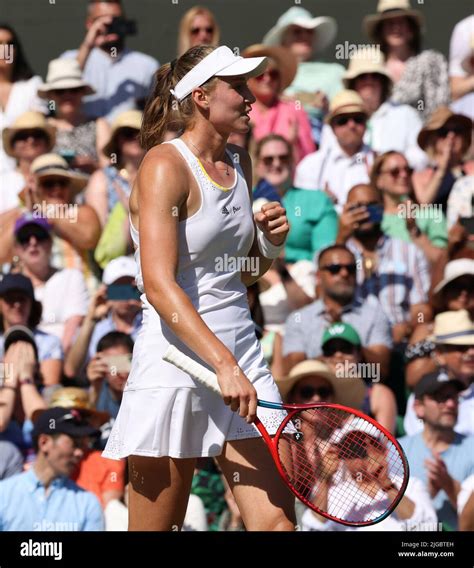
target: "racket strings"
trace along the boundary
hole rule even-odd
[[[399,487],[406,475],[405,462],[394,443],[372,423],[346,410],[327,407],[315,407],[299,411],[291,416],[291,428],[285,428],[278,441],[278,453],[289,482],[297,494],[305,500],[313,510],[327,514],[338,520],[356,524],[363,524],[384,516],[397,500]]]

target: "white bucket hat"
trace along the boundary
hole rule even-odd
[[[443,288],[456,279],[464,275],[469,275],[474,276],[474,260],[465,258],[454,260],[447,263],[445,267],[443,279],[434,289],[433,292],[436,294],[440,292]]]
[[[46,82],[38,90],[38,96],[44,98],[48,98],[48,93],[53,90],[79,88],[84,88],[84,95],[94,94],[96,91],[86,82],[82,79],[82,72],[76,59],[55,59],[50,62],[48,66],[48,70]]]
[[[367,34],[371,39],[375,40],[375,32],[380,21],[391,19],[397,17],[408,17],[414,20],[420,29],[423,27],[424,19],[422,14],[419,10],[411,9],[410,0],[379,0],[377,7],[377,13],[365,17],[363,21],[363,26]]]
[[[182,101],[186,97],[195,89],[202,85],[215,76],[219,77],[244,76],[247,78],[260,75],[264,70],[268,62],[267,57],[253,57],[245,58],[240,56],[236,56],[230,48],[226,46],[222,46],[217,48],[204,58],[181,79],[170,91],[178,101]]]
[[[293,6],[282,15],[278,20],[276,24],[264,37],[262,43],[269,46],[281,45],[284,33],[290,25],[295,25],[307,29],[311,29],[316,31],[314,38],[313,50],[314,54],[323,51],[335,39],[337,32],[337,24],[335,18],[325,17],[313,17],[309,11],[301,7]]]

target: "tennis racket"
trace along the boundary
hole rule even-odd
[[[409,476],[408,463],[402,449],[394,437],[376,421],[355,409],[336,404],[285,404],[258,400],[258,406],[279,411],[282,417],[274,435],[270,435],[262,422],[257,418],[254,423],[266,443],[280,475],[285,483],[297,498],[316,513],[327,519],[349,526],[368,526],[382,521],[395,509],[405,492]],[[180,351],[171,344],[162,358],[192,376],[197,381],[222,397],[216,374]]]

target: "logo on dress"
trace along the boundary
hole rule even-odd
[[[224,215],[229,215],[230,213],[230,212],[224,205],[221,210],[221,213]]]
[[[237,206],[233,206],[233,213],[234,213],[238,212],[241,208],[241,206],[235,207]]]

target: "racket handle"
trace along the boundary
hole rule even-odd
[[[189,374],[194,379],[220,396],[222,395],[215,373],[214,373],[182,352],[173,345],[169,345],[162,359],[174,365],[181,370]]]

